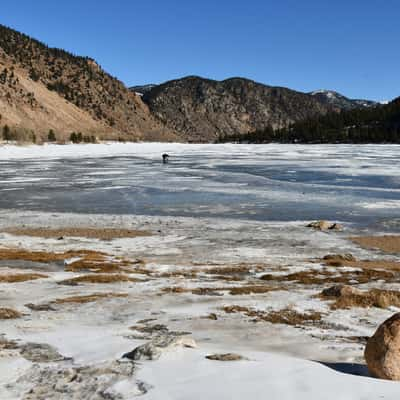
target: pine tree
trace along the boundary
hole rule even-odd
[[[5,125],[3,128],[3,133],[2,131],[3,136],[3,140],[8,141],[12,139],[12,137],[10,129],[8,125]]]
[[[48,133],[48,141],[51,142],[55,142],[56,140],[56,136],[54,131],[52,130],[54,129],[50,129]]]

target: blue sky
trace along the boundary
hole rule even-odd
[[[284,86],[303,91],[309,91],[321,88],[334,89],[350,97],[368,98],[378,100],[391,99],[400,95],[400,22],[400,1],[396,0],[202,0],[70,0],[66,1],[44,0],[15,0],[2,2],[0,22],[28,34],[53,46],[64,48],[74,53],[93,57],[109,72],[129,85],[161,82],[187,75],[198,75],[215,79],[223,79],[234,76],[241,76],[272,85]]]

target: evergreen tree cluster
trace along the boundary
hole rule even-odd
[[[332,112],[322,116],[311,118],[292,124],[286,128],[275,130],[268,125],[265,129],[241,135],[220,136],[217,142],[266,143],[272,142],[291,143],[400,143],[400,97],[385,105],[381,105],[374,107],[337,112]]]
[[[25,142],[29,142],[36,143],[37,138],[34,132],[35,131],[30,130],[11,128],[7,125],[4,125],[2,129],[1,130],[1,137],[4,141],[8,142],[10,141]]]
[[[77,132],[72,132],[70,136],[70,141],[75,144],[82,143],[96,143],[96,139],[95,136],[91,135],[92,136],[86,135],[82,135],[82,133],[81,132],[75,133]]]

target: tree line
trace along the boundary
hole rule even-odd
[[[277,142],[284,143],[400,143],[400,97],[387,104],[373,107],[337,112],[332,112],[318,117],[306,119],[292,124],[282,129],[274,129],[270,126],[266,126],[264,129],[251,132],[244,134],[221,135],[216,142],[263,143]]]
[[[7,125],[4,125],[1,131],[1,138],[7,142],[11,141],[28,142],[37,143],[37,136],[33,131],[29,130],[17,129],[11,128]],[[80,143],[97,143],[97,138],[93,135],[84,135],[80,132],[72,132],[69,137],[70,142],[75,144]],[[56,133],[53,129],[50,129],[47,134],[46,139],[40,138],[42,140],[54,143],[60,141]]]

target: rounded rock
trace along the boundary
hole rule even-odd
[[[400,380],[400,313],[396,313],[390,318],[381,324],[373,336],[368,340],[364,354],[368,369],[371,375],[378,378],[390,380]]]

